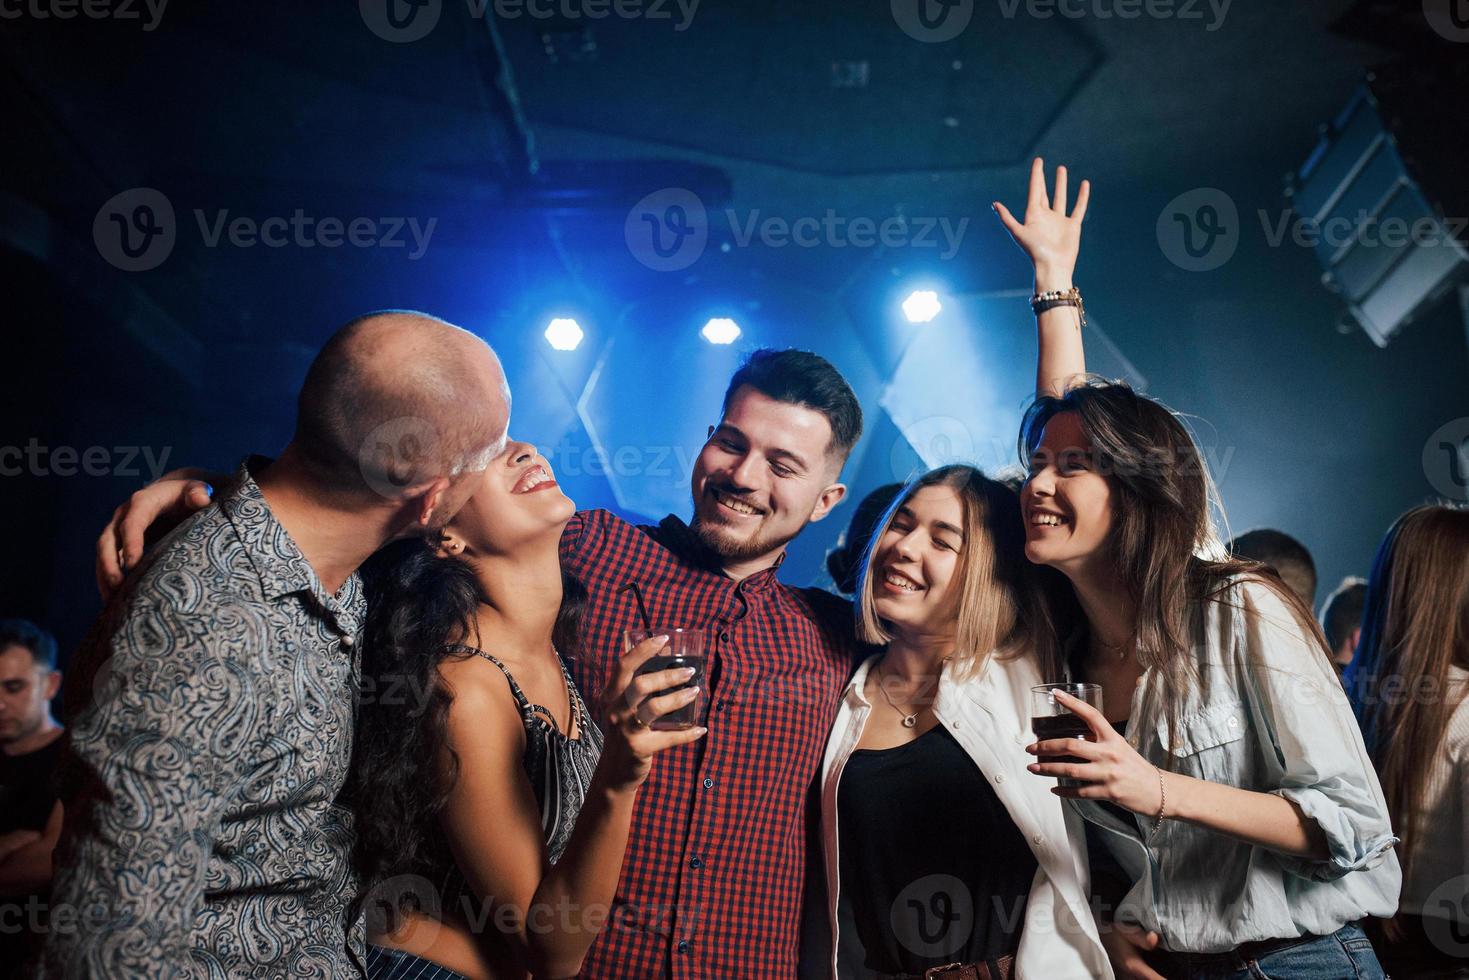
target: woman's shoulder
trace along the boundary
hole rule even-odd
[[[491,725],[501,721],[519,726],[520,708],[510,686],[510,675],[505,669],[486,657],[476,654],[460,657],[450,657],[439,664],[439,672],[450,700],[449,711],[451,725],[458,719],[480,719]]]

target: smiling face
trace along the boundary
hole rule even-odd
[[[948,635],[954,631],[957,615],[961,557],[965,545],[963,505],[958,492],[951,486],[935,485],[918,488],[900,505],[874,545],[868,572],[875,610],[879,618],[899,632]]]
[[[475,486],[470,497],[445,529],[448,552],[455,554],[502,555],[513,554],[528,545],[543,545],[548,538],[554,545],[575,510],[575,504],[561,490],[549,465],[529,443],[510,441],[482,473],[474,474]]]
[[[1026,526],[1026,556],[1032,562],[1053,567],[1071,576],[1102,555],[1113,526],[1113,489],[1109,480],[1095,469],[1092,447],[1076,412],[1058,413],[1048,421],[1030,462],[1030,475],[1021,492],[1022,511]]]
[[[708,546],[728,563],[773,561],[808,522],[824,518],[845,493],[845,487],[836,482],[841,463],[831,454],[832,428],[824,414],[802,405],[778,401],[749,386],[737,389],[719,425],[714,428],[696,460],[692,476],[694,512],[693,529]]]

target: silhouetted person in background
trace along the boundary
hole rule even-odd
[[[1316,567],[1309,551],[1301,542],[1279,530],[1263,528],[1246,532],[1230,542],[1227,550],[1236,557],[1261,562],[1274,568],[1283,580],[1309,607],[1313,607],[1317,581]]]
[[[1394,977],[1425,978],[1469,977],[1465,938],[1469,935],[1469,666],[1469,508],[1427,504],[1409,511],[1394,524],[1380,547],[1370,576],[1359,652],[1348,673],[1350,695],[1387,801],[1404,875],[1397,916],[1373,920],[1375,944],[1384,965]]]
[[[45,923],[46,895],[51,879],[51,852],[59,835],[62,816],[54,780],[63,729],[53,716],[50,707],[59,690],[63,675],[56,668],[58,646],[49,632],[24,619],[0,620],[0,904],[6,911],[0,922],[0,972],[17,968],[38,949]]]
[[[1344,579],[1334,592],[1328,597],[1321,615],[1322,626],[1339,673],[1343,671],[1351,662],[1360,638],[1367,587],[1366,579],[1352,576]]]
[[[889,483],[881,486],[868,493],[858,504],[847,528],[836,546],[826,557],[826,566],[838,591],[847,596],[854,594],[863,556],[876,525],[903,487],[902,483]]]

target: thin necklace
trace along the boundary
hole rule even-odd
[[[1100,639],[1100,636],[1093,631],[1090,635],[1091,641],[1104,651],[1112,652],[1116,654],[1119,660],[1126,658],[1128,652],[1129,644],[1125,642],[1119,645],[1111,645]],[[1135,639],[1133,643],[1135,646]]]
[[[918,715],[923,709],[910,713],[903,710],[892,698],[888,693],[882,680],[888,677],[880,661],[877,666],[877,671],[880,679],[879,690],[890,705],[902,718],[902,726],[912,730],[916,725]]]

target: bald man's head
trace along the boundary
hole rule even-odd
[[[497,357],[483,339],[435,317],[407,311],[384,311],[354,319],[336,332],[313,361],[299,395],[297,424],[293,444],[316,478],[333,490],[400,499],[438,479],[460,484],[467,473],[481,471],[503,447],[509,418],[510,391]],[[451,494],[444,520],[464,501]]]

